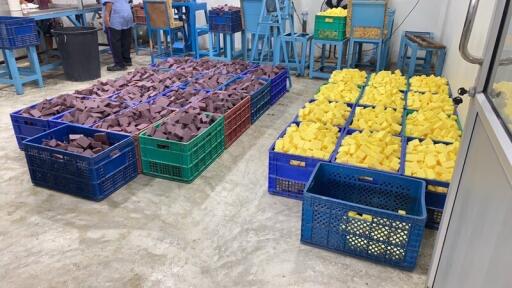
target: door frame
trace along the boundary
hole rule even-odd
[[[427,280],[427,287],[434,287],[435,282],[450,222],[453,209],[457,196],[463,171],[464,171],[469,148],[477,119],[481,121],[505,172],[508,178],[512,183],[512,143],[507,132],[485,94],[489,90],[488,87],[493,84],[493,81],[496,71],[494,64],[498,61],[495,57],[500,57],[504,44],[503,40],[506,36],[512,13],[512,0],[496,0],[495,8],[487,37],[483,58],[484,59],[475,82],[476,95],[471,100],[464,128],[464,133],[456,165],[447,197],[442,220],[439,227]]]

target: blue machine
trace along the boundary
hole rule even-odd
[[[369,44],[375,46],[369,50],[375,56],[376,60],[375,70],[378,71],[385,69],[389,64],[389,57],[390,51],[389,47],[393,33],[394,25],[395,9],[387,8],[385,1],[379,0],[374,0],[370,1],[352,1],[352,16],[349,34],[350,39],[349,43],[348,60],[348,66],[352,68],[359,64],[364,66],[362,57],[364,44]],[[368,29],[366,28],[374,29],[380,33],[369,37],[360,37],[356,31],[359,29]]]

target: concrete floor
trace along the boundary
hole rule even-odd
[[[18,151],[8,113],[42,99],[89,85],[65,81],[61,73],[46,75],[46,86],[43,90],[27,84],[25,96],[16,96],[12,87],[0,87],[0,136],[1,140],[0,206],[0,287],[378,287],[383,288],[424,287],[435,236],[435,232],[427,231],[416,271],[407,272],[302,245],[299,241],[300,233],[301,202],[268,195],[267,190],[268,147],[307,99],[312,96],[322,81],[294,78],[293,89],[273,107],[192,184],[181,184],[153,178],[142,175],[101,203],[90,202],[32,186],[22,151]],[[135,57],[134,62],[139,65],[145,65],[148,57]],[[117,75],[103,71],[104,78],[109,78]]]

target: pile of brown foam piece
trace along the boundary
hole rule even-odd
[[[198,73],[202,73],[203,72],[208,71],[216,67],[219,63],[206,58],[202,58],[198,60],[196,60],[190,57],[184,57],[182,58],[170,58],[164,61],[159,62],[157,65],[158,68],[162,68],[173,69],[184,73],[191,77]]]
[[[239,7],[233,6],[226,4],[223,5],[219,5],[212,8],[210,9],[216,12],[230,12],[241,11],[241,8]]]
[[[268,83],[266,81],[261,79],[261,78],[254,75],[248,75],[248,76],[227,86],[225,90],[226,92],[247,94],[251,95],[256,92],[260,89],[265,85]]]
[[[157,104],[151,105],[144,103],[133,108],[125,110],[113,116],[107,118],[93,127],[97,128],[112,131],[128,133],[129,134],[136,134],[162,119],[170,115],[174,110],[165,107]]]
[[[89,126],[99,121],[119,112],[124,109],[129,108],[129,105],[126,103],[122,103],[104,98],[91,98],[84,100],[79,100],[75,101],[75,109],[66,114],[64,114],[61,120],[66,122]]]
[[[230,62],[215,62],[218,64],[209,72],[211,73],[224,75],[231,74],[235,74],[237,75],[244,72],[248,69],[250,68],[251,64],[242,60],[234,60]]]
[[[158,72],[154,70],[146,67],[141,67],[118,78],[117,79],[103,80],[98,81],[90,87],[80,90],[75,91],[75,93],[81,95],[98,97],[102,98],[111,96],[115,93],[123,90],[131,86],[143,87],[142,94],[147,93],[150,87],[154,85],[171,85],[175,83],[173,79],[169,79],[169,75],[156,73]],[[155,88],[159,89],[160,87]]]
[[[181,142],[185,143],[188,142],[212,125],[216,121],[218,116],[203,113],[197,109],[192,108],[184,111],[179,111],[174,113],[161,123],[159,127],[157,128],[153,126],[146,131],[146,136],[163,139]]]
[[[69,142],[62,142],[54,139],[48,140],[43,140],[43,145],[49,147],[71,152],[79,154],[85,156],[91,157],[104,151],[110,147],[110,144],[107,137],[106,133],[97,133],[92,137],[88,137],[84,135],[80,134],[69,134]]]
[[[276,76],[284,70],[287,69],[283,66],[278,65],[274,67],[270,66],[260,66],[254,69],[250,74],[255,76],[256,77],[262,77],[270,79]]]
[[[52,117],[62,113],[70,110],[74,108],[75,102],[80,96],[73,94],[64,94],[51,99],[46,99],[37,104],[33,107],[28,107],[22,110],[20,114],[24,116],[33,117],[43,119],[48,119]]]
[[[191,107],[197,108],[201,110],[201,111],[219,114],[224,114],[233,108],[247,97],[249,95],[242,93],[237,93],[226,91],[216,91],[211,93],[208,97],[204,99],[199,102],[191,104]]]
[[[196,79],[190,82],[187,87],[193,89],[201,90],[202,89],[211,90],[215,89],[221,85],[226,83],[234,77],[236,75],[230,74],[225,74],[225,75],[213,73],[209,73],[205,75],[202,78]]]
[[[183,108],[190,104],[198,101],[204,98],[208,95],[206,91],[202,90],[195,90],[191,88],[183,89],[177,88],[173,88],[167,95],[156,98],[152,103],[152,105],[156,105],[164,107],[173,108],[178,109]]]

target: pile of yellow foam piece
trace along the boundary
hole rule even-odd
[[[336,83],[340,82],[351,83],[358,85],[362,85],[366,83],[367,75],[366,71],[362,71],[357,69],[344,69],[342,70],[337,70],[332,73],[329,80],[330,83]]]
[[[449,142],[454,142],[459,141],[462,134],[457,123],[457,116],[452,114],[450,115],[443,112],[426,110],[419,110],[421,111],[414,112],[408,115],[406,119],[406,135],[409,136],[421,138],[429,138],[435,140]]]
[[[365,90],[363,97],[361,99],[360,104],[369,105],[381,105],[386,107],[395,108],[403,108],[405,104],[404,93],[397,89],[393,88],[379,88],[371,86],[367,86]]]
[[[445,78],[432,75],[429,76],[423,75],[419,76],[415,76],[410,79],[410,91],[423,92],[428,92],[438,94],[444,94],[448,95],[449,91],[448,80]]]
[[[443,144],[441,143],[435,144],[432,140],[428,139],[421,141],[417,139],[408,142],[406,152],[405,175],[448,182],[450,181],[453,173],[459,148],[459,142],[455,142],[452,144]],[[431,187],[434,191],[442,187]],[[445,191],[445,188],[440,190]]]
[[[302,122],[298,127],[295,123],[288,127],[284,136],[276,141],[274,151],[290,154],[299,155],[307,157],[311,157],[328,160],[335,148],[337,140],[339,136],[339,129],[333,126],[320,124],[321,123]]]
[[[334,102],[355,103],[360,93],[360,89],[356,84],[344,82],[338,82],[336,83],[329,83],[321,86],[319,91],[314,97],[315,99],[320,100],[325,100],[329,101]]]
[[[342,143],[336,158],[336,162],[386,171],[398,172],[400,167],[401,138],[393,136],[391,134],[384,132],[371,132],[367,130],[360,132],[356,132],[351,135],[346,136],[342,141]]]
[[[323,99],[312,102],[306,103],[304,108],[300,109],[298,115],[298,120],[301,122],[310,122],[319,123],[327,125],[338,126],[343,126],[348,118],[351,112],[351,108],[345,104],[341,102],[330,102],[324,99]]]
[[[398,90],[405,91],[407,87],[407,81],[405,77],[401,73],[399,70],[393,72],[389,71],[381,71],[377,73],[372,74],[370,78],[369,85],[370,86],[380,89],[391,90]]]
[[[319,12],[317,15],[324,16],[329,16],[342,17],[346,17],[347,15],[347,10],[340,7],[336,8],[332,8],[324,11]]]
[[[375,107],[370,107],[366,108],[364,107],[357,107],[356,110],[354,119],[351,125],[351,128],[359,130],[382,131],[386,132],[390,134],[397,135],[401,132],[402,126],[402,121],[403,109],[398,109],[386,108],[382,106],[377,106]]]
[[[453,114],[455,110],[455,107],[452,100],[448,94],[434,94],[430,92],[423,93],[419,92],[409,92],[408,95],[407,105],[409,109],[420,110],[429,109],[427,110],[443,112],[449,114]]]

